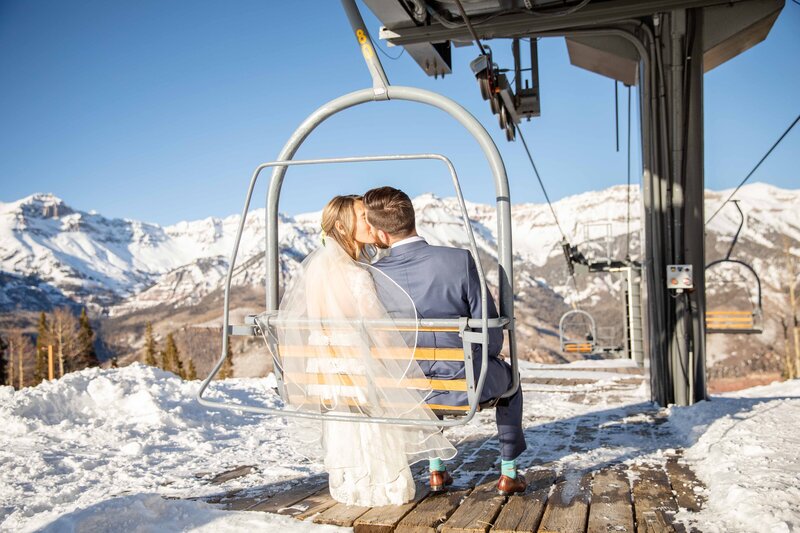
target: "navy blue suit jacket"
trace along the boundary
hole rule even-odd
[[[422,240],[393,248],[390,255],[379,260],[373,266],[387,275],[408,293],[414,302],[419,316],[424,319],[469,317],[480,319],[482,315],[480,282],[474,261],[469,251],[450,247],[432,246]],[[501,328],[490,329],[488,352],[489,351],[490,364],[481,401],[485,401],[493,397],[489,392],[507,390],[509,377],[505,372],[493,372],[493,359],[497,359],[503,344],[503,334]],[[418,361],[424,373],[432,379],[464,379],[464,362],[446,361]],[[417,343],[419,347],[462,348],[463,344],[457,333],[437,332],[420,332]],[[462,405],[467,404],[466,393],[450,391],[435,391],[428,400],[429,404]],[[498,318],[498,312],[494,301],[487,289],[488,318]],[[480,368],[481,345],[473,345],[476,379]]]

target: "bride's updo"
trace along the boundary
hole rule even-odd
[[[362,251],[355,238],[357,224],[354,205],[358,201],[363,201],[363,197],[358,195],[337,196],[330,200],[323,210],[321,226],[326,239],[330,238],[336,241],[353,259],[357,260]]]

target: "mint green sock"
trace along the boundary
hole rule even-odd
[[[434,458],[429,460],[429,469],[431,472],[436,471],[444,471],[445,469],[445,465],[444,465],[442,460],[438,458]]]
[[[501,474],[514,479],[516,478],[516,460],[501,460]]]

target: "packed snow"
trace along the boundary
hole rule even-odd
[[[254,530],[329,531],[337,529],[264,513],[233,512],[192,499],[219,493],[220,486],[209,483],[211,476],[241,465],[256,465],[253,473],[224,483],[223,490],[270,485],[323,472],[322,466],[287,438],[286,419],[203,409],[194,399],[200,382],[183,382],[172,374],[139,364],[117,369],[89,369],[21,391],[0,387],[0,531],[250,531]],[[685,448],[684,459],[705,484],[706,505],[700,513],[682,512],[679,517],[704,532],[795,531],[800,527],[800,426],[800,381],[795,380],[719,396],[691,407],[673,407],[662,412],[668,419],[659,442],[645,441],[636,431],[620,432],[612,446],[593,444],[587,452],[553,455],[562,471],[588,467],[612,460],[633,462],[661,461],[670,448]],[[561,367],[523,363],[521,369],[524,381],[526,422],[534,439],[538,430],[557,420],[590,416],[598,428],[648,422],[637,410],[652,409],[645,384],[633,388],[620,400],[619,388],[575,385],[572,389],[594,395],[594,402],[567,402],[563,389],[533,384],[530,378],[559,376],[569,368],[572,377],[594,370],[600,385],[631,377],[623,373],[615,374],[606,361],[584,361]],[[267,379],[241,379],[212,383],[210,396],[232,402],[281,406]],[[481,413],[469,427],[448,430],[447,436],[456,443],[470,435],[494,433],[492,413]],[[529,441],[528,454],[547,458],[547,444]]]

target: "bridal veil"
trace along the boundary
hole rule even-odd
[[[330,413],[351,415],[358,418],[381,417],[415,420],[436,420],[435,416],[425,402],[430,390],[427,379],[414,359],[417,331],[415,327],[399,328],[391,325],[396,319],[417,319],[415,308],[410,296],[386,275],[368,265],[354,261],[332,238],[303,261],[300,271],[284,294],[279,311],[280,325],[273,330],[277,337],[278,353],[274,364],[281,366],[287,409],[323,415]],[[320,442],[332,493],[337,500],[364,505],[382,505],[407,501],[415,494],[408,466],[421,460],[434,458],[451,459],[457,452],[436,426],[393,425],[358,422],[325,421],[291,418],[293,433],[304,444]],[[373,319],[388,323],[388,327],[364,322]]]

